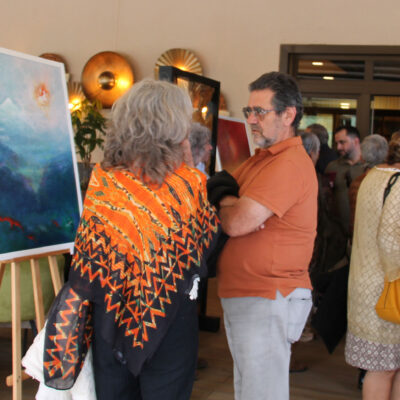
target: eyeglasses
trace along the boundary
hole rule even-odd
[[[265,109],[255,106],[257,107],[244,107],[242,110],[245,117],[247,119],[250,117],[251,113],[254,113],[254,116],[259,119],[262,120],[266,114],[270,112],[275,111],[274,109]]]

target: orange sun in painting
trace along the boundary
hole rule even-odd
[[[49,106],[50,100],[50,93],[45,83],[39,83],[35,88],[34,93],[34,97],[39,106],[43,108],[47,108]]]

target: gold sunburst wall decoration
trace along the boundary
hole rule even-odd
[[[173,48],[168,50],[161,55],[158,59],[155,66],[155,76],[157,80],[158,78],[159,66],[173,66],[181,70],[201,75],[203,74],[202,67],[196,55],[190,50],[177,48]]]
[[[78,82],[72,82],[72,81],[68,83],[68,86],[69,108],[71,113],[77,110],[81,107],[82,102],[85,100],[85,96],[83,92],[81,84]]]

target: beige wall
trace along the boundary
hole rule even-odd
[[[46,52],[58,53],[66,59],[73,80],[79,80],[82,69],[88,59],[99,51],[111,50],[123,54],[131,63],[137,79],[153,75],[154,65],[158,57],[169,48],[180,47],[192,50],[199,58],[203,67],[204,75],[220,81],[232,116],[240,117],[241,107],[247,103],[247,84],[264,72],[278,69],[280,44],[335,44],[400,45],[398,30],[400,18],[400,6],[397,0],[304,0],[300,1],[242,0],[150,0],[146,1],[130,0],[1,0],[0,46],[34,55]]]

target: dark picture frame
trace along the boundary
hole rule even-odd
[[[209,128],[211,132],[211,142],[212,148],[209,165],[207,165],[206,172],[211,177],[215,172],[216,155],[218,128],[218,117],[220,94],[220,82],[200,75],[181,70],[172,66],[160,66],[159,71],[159,79],[171,82],[186,89],[191,97],[194,111],[193,116],[193,121],[201,123]],[[207,112],[201,110],[206,107]]]

